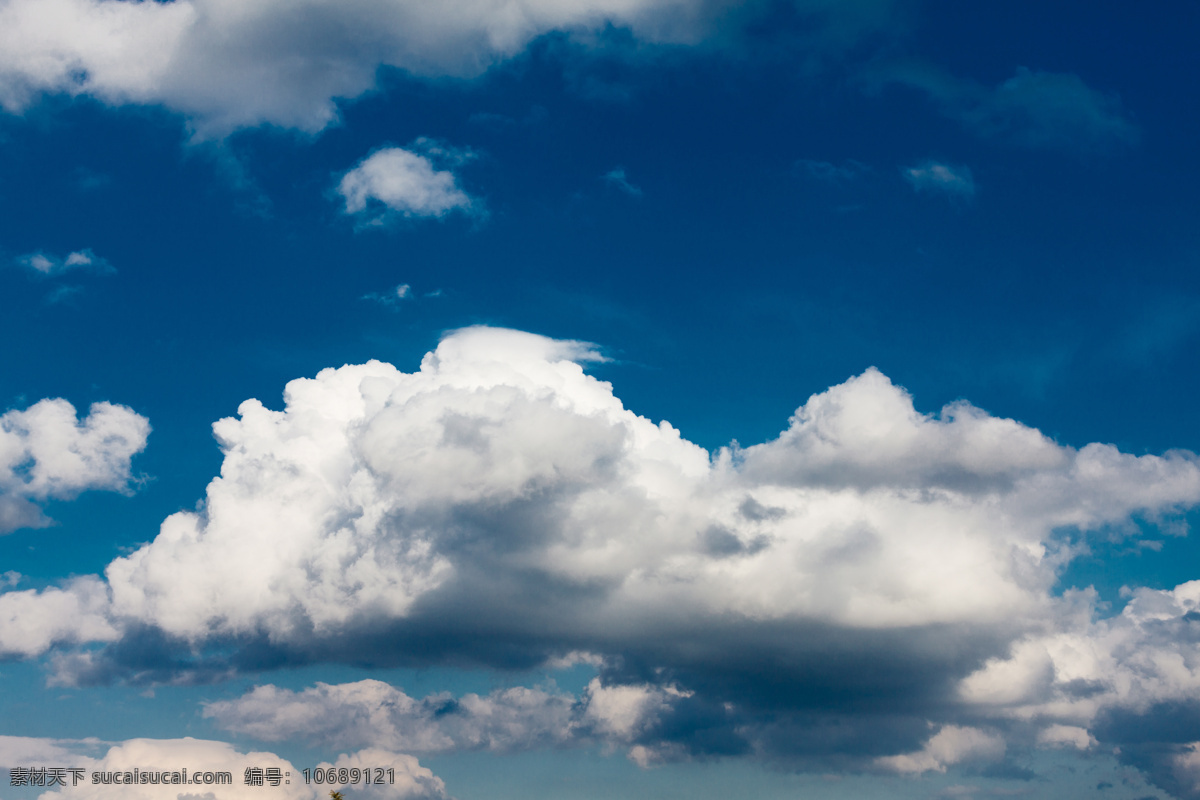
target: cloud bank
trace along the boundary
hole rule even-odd
[[[1188,737],[1171,744],[1158,719],[1200,687],[1193,583],[1163,593],[1140,589],[1120,616],[1102,619],[1092,591],[1055,592],[1059,572],[1093,538],[1140,533],[1133,518],[1166,519],[1200,501],[1200,464],[1191,452],[1135,456],[1099,442],[1076,449],[960,400],[931,415],[916,411],[908,394],[874,368],[809,398],[771,442],[708,453],[670,426],[637,416],[580,364],[602,358],[593,346],[508,330],[470,327],[447,335],[411,374],[379,361],[333,369],[287,384],[282,411],[251,399],[213,428],[226,457],[199,511],[172,514],[153,541],[110,564],[104,574],[46,591],[0,594],[0,607],[20,603],[20,613],[0,614],[0,641],[7,652],[33,656],[51,651],[54,680],[66,683],[192,681],[300,663],[527,668],[580,658],[599,665],[598,680],[578,699],[543,690],[417,700],[379,682],[317,687],[297,694],[267,687],[208,711],[229,728],[269,738],[269,730],[306,731],[348,748],[365,744],[352,729],[329,722],[334,707],[396,749],[429,752],[596,743],[621,747],[642,764],[677,758],[746,755],[803,768],[851,768],[913,773],[1006,758],[1029,747],[1086,747],[1126,736],[1113,715],[1134,714],[1146,724],[1143,769],[1186,770]]]
[[[24,410],[10,410],[0,416],[0,535],[24,527],[44,527],[52,523],[41,511],[41,504],[50,499],[69,499],[86,490],[127,491],[131,480],[131,458],[144,449],[150,430],[149,421],[126,407],[105,402],[93,404],[87,416],[81,420],[70,403],[61,399],[44,399]]]
[[[198,137],[219,137],[240,128],[269,124],[316,133],[338,119],[337,100],[355,98],[374,88],[378,69],[389,66],[418,77],[472,78],[524,50],[535,38],[555,31],[585,37],[612,27],[626,29],[641,43],[696,44],[712,32],[712,23],[741,4],[731,0],[535,0],[515,4],[498,0],[452,0],[432,4],[408,0],[244,0],[234,3],[223,0],[6,0],[0,4],[0,107],[19,113],[46,92],[86,95],[110,104],[159,104],[188,116]],[[795,8],[835,39],[848,39],[892,4],[874,2],[830,4],[827,0],[803,0]]]

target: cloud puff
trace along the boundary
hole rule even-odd
[[[84,420],[77,419],[75,407],[63,399],[44,399],[24,410],[12,410],[0,415],[0,535],[24,527],[43,527],[50,524],[38,505],[49,499],[68,499],[85,490],[127,491],[131,478],[131,457],[144,449],[150,429],[149,421],[126,407],[105,402],[93,404]]]
[[[304,782],[301,771],[286,760],[271,752],[240,752],[225,742],[191,739],[133,739],[113,744],[100,756],[89,755],[104,747],[95,740],[74,741],[0,736],[0,762],[8,768],[12,785],[46,785],[29,783],[19,784],[14,768],[71,767],[80,768],[78,784],[70,772],[62,773],[66,784],[39,795],[44,800],[178,800],[182,798],[212,798],[216,800],[248,800],[261,797],[265,791],[292,800],[313,800],[326,794],[326,787],[348,787],[346,783],[330,781],[320,786]],[[339,756],[336,762],[319,764],[322,769],[347,767],[392,769],[394,782],[378,787],[351,785],[359,793],[416,800],[446,799],[444,783],[412,756],[397,754],[377,747]],[[275,770],[291,775],[276,786],[267,781],[256,785],[247,782],[246,769]],[[167,783],[162,783],[162,773],[167,773]],[[188,783],[183,783],[185,769]]]
[[[1001,736],[971,727],[945,726],[927,742],[919,752],[880,758],[875,763],[882,769],[904,774],[919,773],[930,771],[946,772],[948,766],[968,761],[995,761],[1002,757],[1006,748],[1005,741]]]
[[[454,210],[471,213],[478,204],[461,189],[452,171],[436,169],[429,156],[436,156],[442,151],[432,150],[426,155],[399,148],[391,147],[377,150],[346,173],[338,183],[337,192],[344,200],[346,214],[364,214],[380,206],[386,211],[408,217],[441,217]],[[378,216],[375,221],[381,221],[385,216]]]
[[[200,509],[168,516],[155,540],[108,565],[103,581],[19,594],[23,613],[55,619],[67,594],[95,616],[97,648],[71,650],[90,634],[68,623],[41,639],[15,626],[16,613],[0,629],[6,651],[35,655],[53,646],[57,681],[176,681],[311,661],[528,668],[589,652],[601,663],[599,680],[582,698],[520,692],[454,700],[447,716],[380,683],[327,687],[291,695],[263,688],[240,705],[212,706],[232,726],[265,731],[294,717],[340,742],[345,729],[324,724],[319,710],[338,703],[394,745],[501,748],[510,742],[619,741],[642,764],[681,757],[749,754],[823,768],[832,761],[862,768],[941,769],[1003,735],[1054,747],[1073,725],[1103,741],[1093,676],[1130,674],[1129,686],[1147,684],[1145,621],[1098,622],[1087,594],[1053,592],[1059,572],[1091,535],[1117,536],[1133,515],[1163,518],[1200,502],[1200,465],[1190,452],[1135,456],[1100,443],[1077,449],[960,401],[932,415],[916,411],[909,394],[873,369],[809,398],[771,442],[708,453],[671,427],[636,415],[579,363],[601,358],[593,346],[507,330],[471,328],[448,334],[411,374],[379,362],[341,367],[288,383],[281,411],[251,399],[213,428],[226,457]],[[1187,585],[1165,595],[1139,594],[1128,615],[1159,607],[1186,619],[1193,590]],[[1164,634],[1152,640],[1190,665],[1192,641]],[[1162,668],[1180,690],[1146,697],[1182,698],[1195,673]],[[1059,664],[1057,652],[1093,654]]]
[[[976,189],[970,169],[964,166],[954,166],[930,160],[915,166],[901,169],[902,175],[917,192],[930,191],[939,192],[954,198],[968,199],[974,196]]]
[[[1140,131],[1123,108],[1119,98],[1091,88],[1079,76],[1069,73],[1056,73],[1019,68],[1014,76],[995,87],[987,87],[973,81],[957,78],[927,64],[908,62],[891,64],[879,69],[873,80],[882,83],[899,83],[927,93],[946,116],[955,119],[980,136],[999,139],[1032,148],[1057,148],[1072,151],[1101,151],[1137,143]]]
[[[723,14],[738,4],[732,0],[540,0],[515,5],[501,0],[450,0],[433,4],[409,0],[242,0],[175,0],[166,3],[125,0],[9,0],[0,6],[0,107],[19,112],[46,91],[89,95],[109,103],[162,104],[189,117],[198,136],[221,136],[239,128],[266,123],[316,132],[338,119],[337,99],[357,97],[372,89],[380,67],[392,67],[418,77],[473,77],[522,51],[534,38],[556,31],[578,34],[599,33],[610,27],[629,29],[640,42],[689,44],[703,40]],[[890,8],[891,2],[829,3],[824,0],[804,0],[795,7],[833,42],[856,39],[864,24],[877,24],[881,8]]]
[[[106,275],[115,273],[115,269],[104,259],[97,256],[89,249],[72,252],[62,258],[41,252],[31,253],[18,258],[17,263],[43,276],[51,276],[74,270],[85,270]]]

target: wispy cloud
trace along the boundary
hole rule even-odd
[[[946,164],[932,160],[928,160],[917,165],[901,169],[901,173],[915,191],[940,193],[955,199],[970,199],[976,194],[976,187],[971,171],[967,167]]]
[[[87,271],[102,275],[111,275],[117,272],[105,259],[98,257],[90,248],[69,253],[64,258],[41,251],[27,254],[17,258],[17,263],[37,274],[45,276],[54,276],[73,271]]]
[[[953,76],[931,64],[915,61],[888,63],[876,68],[868,80],[870,86],[877,87],[889,84],[903,85],[923,92],[930,97],[943,114],[958,121],[978,135],[1033,148],[1054,148],[1075,152],[1094,152],[1137,143],[1140,131],[1124,109],[1119,97],[1091,88],[1079,75],[1018,68],[1014,76],[993,87]]]
[[[374,292],[363,295],[361,299],[375,302],[393,308],[397,308],[400,302],[413,299],[414,294],[409,284],[399,284],[391,290],[386,292]]]
[[[641,197],[644,191],[638,186],[631,183],[628,179],[625,169],[622,167],[617,167],[604,174],[601,178],[606,184],[634,197]]]

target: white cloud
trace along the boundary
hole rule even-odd
[[[47,91],[89,95],[109,103],[161,104],[188,116],[200,137],[221,136],[238,128],[266,123],[316,132],[338,119],[337,99],[358,97],[374,87],[379,67],[394,67],[419,77],[472,77],[521,52],[536,37],[555,31],[584,35],[612,27],[629,29],[640,42],[689,44],[701,41],[735,0],[534,0],[517,4],[495,0],[450,0],[433,4],[408,0],[239,0],[175,0],[166,3],[125,0],[8,0],[0,6],[0,107],[19,112]],[[891,3],[829,3],[825,0],[809,0],[797,6],[834,45],[843,46],[880,23]]]
[[[1192,630],[1200,613],[1200,581],[1192,581],[1168,590],[1137,589],[1120,615],[1106,619],[1094,619],[1093,596],[1082,595],[1074,614],[1066,614],[1049,633],[1031,635],[1015,643],[1007,657],[992,659],[962,681],[959,691],[968,702],[993,707],[998,715],[1048,724],[1089,728],[1103,712],[1122,708],[1134,713],[1146,713],[1159,703],[1185,701],[1200,694],[1200,640]],[[1038,673],[1038,680],[1013,682],[1009,675]],[[1005,691],[996,691],[1007,684],[1015,684]]]
[[[150,428],[147,420],[126,407],[104,402],[93,404],[87,417],[79,421],[74,407],[63,399],[44,399],[24,410],[12,410],[0,415],[0,535],[22,527],[43,527],[50,524],[38,505],[49,499],[68,499],[85,490],[127,491],[131,478],[131,457],[145,447]]]
[[[954,198],[968,199],[974,196],[976,189],[971,172],[968,167],[950,165],[934,161],[925,161],[918,165],[901,169],[902,174],[916,192],[931,191],[940,192]]]
[[[74,767],[81,769],[79,783],[70,772],[62,773],[66,784],[40,794],[41,800],[171,800],[190,797],[217,800],[250,800],[263,797],[264,792],[291,800],[314,800],[325,795],[329,785],[347,787],[346,783],[306,784],[299,769],[288,761],[271,752],[240,752],[226,742],[192,739],[133,739],[113,744],[99,757],[90,754],[104,747],[95,740],[61,740],[0,736],[0,763],[8,768],[13,786],[13,768]],[[325,762],[320,767],[392,768],[395,782],[382,786],[383,792],[365,791],[369,795],[429,800],[447,798],[443,782],[411,756],[393,753],[379,747],[342,755],[332,764]],[[246,783],[246,768],[277,769],[282,777],[277,786],[266,780],[261,786]],[[367,787],[353,784],[352,788],[361,791]],[[163,772],[171,783],[161,783]],[[141,773],[153,774],[153,783]]]
[[[929,739],[921,750],[914,753],[877,758],[876,765],[883,769],[900,773],[921,773],[929,771],[945,772],[948,766],[971,761],[996,761],[1003,757],[1006,749],[1005,741],[1000,735],[975,728],[949,725],[940,729],[938,733]]]
[[[372,212],[379,206],[390,212],[409,217],[440,217],[454,210],[472,213],[478,204],[461,189],[452,171],[436,169],[429,156],[437,156],[436,151],[425,155],[405,149],[392,147],[378,150],[361,161],[341,178],[336,191],[344,200],[346,214],[361,214]]]
[[[63,258],[41,252],[31,253],[18,258],[17,263],[39,274],[46,276],[58,275],[71,270],[85,270],[105,275],[115,274],[115,269],[104,259],[99,257],[90,249],[71,252]]]
[[[1007,625],[1015,618],[1044,619],[1054,605],[1047,592],[1069,551],[1055,548],[1051,533],[1062,526],[1095,527],[1124,520],[1134,511],[1165,513],[1200,500],[1200,470],[1191,454],[1134,457],[1102,444],[1076,450],[1056,444],[1034,430],[957,402],[935,417],[917,413],[907,394],[874,370],[809,399],[776,441],[711,457],[666,423],[656,424],[625,410],[608,385],[586,375],[572,359],[595,357],[586,346],[510,331],[476,328],[449,335],[411,375],[379,362],[333,369],[288,385],[285,411],[271,411],[253,399],[213,427],[226,454],[221,478],[210,484],[204,510],[169,516],[156,540],[107,568],[113,618],[153,625],[189,641],[264,631],[280,645],[333,635],[345,625],[419,618],[434,598],[520,596],[532,574],[553,585],[595,587],[597,600],[555,608],[561,625],[585,638],[625,629],[626,613],[672,629],[688,614],[738,614],[750,619],[806,619],[866,627],[961,623]],[[528,623],[518,615],[501,623],[513,636]]]
[[[1052,724],[1038,732],[1037,739],[1038,744],[1047,747],[1072,747],[1078,750],[1087,750],[1097,745],[1097,740],[1084,728],[1068,725]]]
[[[93,575],[74,579],[61,588],[49,588],[39,592],[34,590],[11,591],[0,594],[0,654],[30,654],[44,652],[56,643],[99,642],[116,640],[120,635],[108,614],[110,601],[106,586]]]

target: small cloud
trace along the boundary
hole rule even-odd
[[[813,179],[835,184],[851,182],[870,171],[870,167],[863,163],[849,158],[840,165],[827,161],[808,159],[801,159],[795,162],[795,168]]]
[[[374,292],[363,295],[360,299],[372,301],[391,308],[398,308],[401,302],[416,300],[418,296],[409,284],[403,283],[386,292]],[[428,297],[436,297],[441,295],[442,290],[438,289],[421,296]]]
[[[640,197],[644,194],[641,188],[631,183],[627,178],[625,168],[619,167],[610,171],[602,176],[602,180],[609,185],[614,187],[631,196]]]
[[[20,256],[16,260],[19,265],[43,276],[55,276],[71,270],[86,270],[103,275],[115,274],[116,270],[104,259],[99,257],[89,248],[69,253],[66,257],[60,257],[40,251]]]
[[[931,191],[939,192],[956,199],[970,199],[977,192],[970,169],[964,166],[955,166],[929,160],[915,166],[901,169],[902,175],[917,192]]]
[[[439,169],[438,166],[459,166],[474,156],[469,151],[452,148],[419,138],[409,149],[390,147],[377,150],[343,175],[335,190],[344,200],[344,213],[351,215],[371,214],[373,210],[380,212],[367,224],[382,225],[390,216],[419,217],[442,217],[454,210],[476,215],[481,210],[478,202],[461,189],[457,176],[449,169]]]

